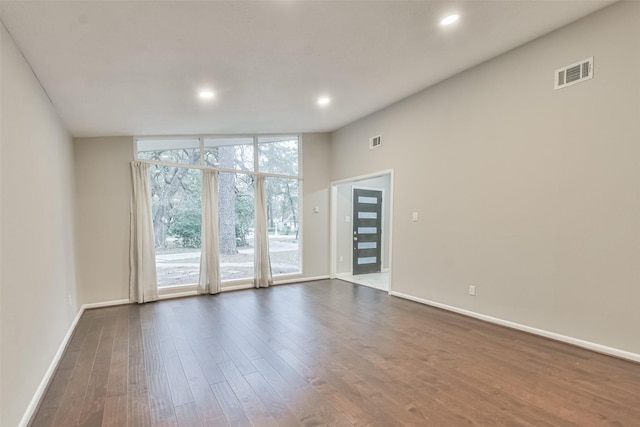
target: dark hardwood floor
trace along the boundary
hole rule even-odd
[[[33,422],[32,426],[320,426],[468,426],[640,426],[640,364],[628,362],[397,298],[372,289],[339,281],[318,282],[163,301],[144,305],[130,305],[91,310],[85,312]]]

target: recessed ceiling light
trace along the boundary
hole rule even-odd
[[[214,97],[215,95],[213,91],[208,90],[204,90],[204,91],[199,92],[199,97],[203,99],[209,99]]]
[[[450,15],[441,20],[441,24],[442,26],[446,26],[451,24],[457,21],[460,17],[460,15],[458,14],[453,14],[451,15]]]
[[[323,106],[330,104],[331,100],[331,98],[325,96],[323,97],[319,97],[317,101],[318,105]]]

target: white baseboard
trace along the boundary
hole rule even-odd
[[[177,292],[165,294],[161,294],[158,296],[158,300],[163,300],[177,298],[193,296],[199,295],[197,290],[189,290],[191,291]]]
[[[54,357],[37,389],[22,418],[17,427],[27,427],[33,416],[38,408],[40,402],[44,395],[53,376],[71,338],[76,326],[80,319],[85,309],[84,304],[79,310],[62,341]]]
[[[389,295],[398,297],[453,312],[484,321],[537,335],[583,348],[596,352],[636,362],[640,362],[640,354],[638,354],[615,348],[606,346],[553,332],[540,329],[494,317],[459,308],[402,293],[390,290]]]
[[[33,416],[37,410],[41,400],[46,392],[49,384],[66,349],[81,317],[85,310],[89,309],[127,304],[131,302],[127,299],[95,303],[83,304],[80,308],[63,339],[52,361],[44,375],[39,385],[18,426],[19,427],[27,427]]]
[[[129,299],[123,299],[119,300],[116,300],[103,302],[84,304],[81,309],[83,311],[87,309],[106,307],[112,306],[129,304],[131,303]]]
[[[302,277],[283,280],[282,280],[274,282],[274,285],[300,283],[312,281],[325,280],[330,278],[329,275],[322,275],[324,276]]]
[[[256,287],[252,284],[240,284],[242,285],[237,285],[225,287],[221,288],[221,292],[233,291],[247,289],[254,288]]]

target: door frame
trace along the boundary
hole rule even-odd
[[[337,243],[338,239],[337,232],[337,228],[338,221],[337,214],[338,208],[337,203],[338,197],[337,186],[345,184],[357,185],[358,181],[379,177],[389,176],[390,184],[389,183],[390,190],[388,195],[389,199],[389,208],[386,214],[389,215],[389,226],[386,235],[389,246],[388,252],[389,266],[389,289],[387,290],[391,295],[393,284],[393,208],[394,178],[394,168],[352,177],[338,180],[331,181],[330,186],[330,208],[331,212],[330,219],[330,278],[335,279],[337,276],[337,258],[338,254]]]

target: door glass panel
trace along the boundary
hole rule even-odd
[[[376,204],[378,203],[378,199],[375,197],[359,196],[358,199],[358,203],[369,204]]]
[[[358,227],[358,233],[361,234],[373,234],[377,233],[377,227]]]
[[[233,138],[204,138],[204,157],[205,165],[227,169],[234,169],[246,171],[254,171],[254,153],[253,138],[241,137]]]
[[[151,175],[152,215],[155,239],[157,283],[159,287],[194,284],[198,283],[201,247],[201,221],[202,217],[201,198],[201,170],[157,165],[152,165],[150,169]]]
[[[377,258],[375,257],[365,257],[361,258],[358,258],[357,261],[358,264],[371,264],[376,262]]]
[[[254,233],[255,213],[254,190],[254,175],[220,172],[218,181],[219,187],[219,236],[220,270],[221,280],[253,279],[254,275]]]
[[[377,219],[377,212],[358,212],[358,218],[363,219]]]
[[[377,242],[358,242],[357,248],[360,249],[373,249],[377,248]]]

